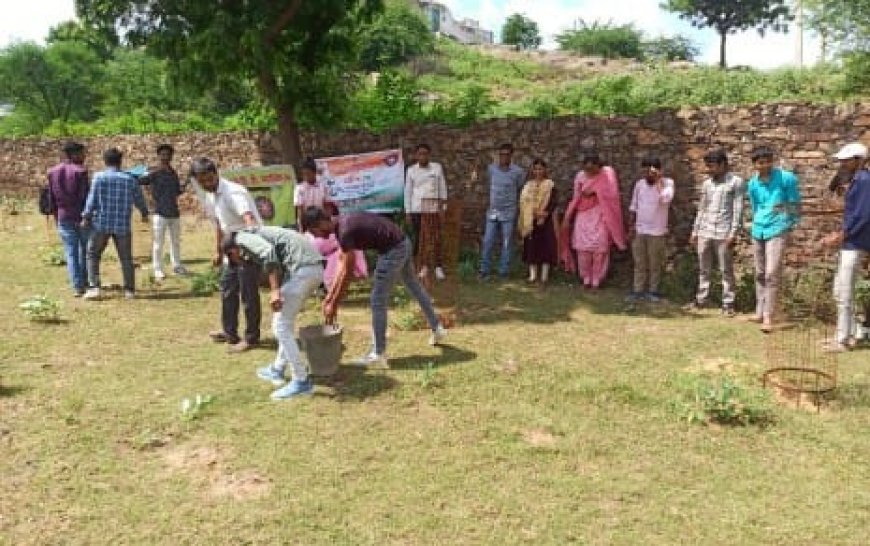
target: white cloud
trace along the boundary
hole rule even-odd
[[[9,0],[5,0],[0,17],[0,47],[4,47],[15,41],[28,41],[43,42],[48,32],[49,28],[61,22],[75,18],[74,0],[31,0],[24,2]]]

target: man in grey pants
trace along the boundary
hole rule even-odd
[[[727,154],[721,149],[708,151],[704,158],[705,167],[708,177],[702,184],[697,212],[689,244],[697,245],[700,270],[699,287],[692,308],[702,308],[707,305],[711,283],[710,276],[715,254],[722,276],[723,289],[722,302],[722,312],[728,317],[734,316],[735,282],[733,268],[733,247],[736,236],[741,225],[745,187],[742,179],[729,171]]]

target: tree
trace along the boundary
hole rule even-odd
[[[335,102],[347,95],[339,91],[355,82],[349,74],[356,59],[356,29],[362,21],[367,21],[382,8],[382,0],[319,0],[315,2],[299,0],[248,0],[244,2],[228,0],[76,0],[77,13],[85,23],[108,24],[124,30],[124,37],[130,45],[144,45],[149,53],[171,60],[170,66],[176,77],[206,90],[223,80],[254,80],[259,93],[276,112],[282,156],[285,161],[298,164],[302,159],[298,119],[302,113],[312,120],[328,119],[333,109],[341,107]]]
[[[807,0],[805,7],[808,12],[807,21],[809,26],[821,36],[823,47],[823,62],[826,50],[830,47],[841,60],[845,77],[844,86],[846,92],[864,92],[870,88],[870,0]]]
[[[415,56],[432,52],[434,48],[434,37],[420,12],[411,8],[407,3],[390,3],[382,13],[377,15],[371,23],[364,25],[360,35],[360,63],[362,68],[369,71],[379,71],[402,63]]]
[[[643,49],[645,58],[654,60],[665,61],[694,61],[700,51],[690,38],[680,35],[676,35],[671,37],[662,36],[643,42]]]
[[[714,28],[720,36],[720,68],[726,68],[726,35],[754,28],[762,35],[769,29],[775,32],[787,30],[787,22],[793,18],[785,0],[746,0],[736,1],[714,0],[666,0],[660,7],[677,14],[681,18],[687,20],[696,28]]]
[[[539,32],[539,28],[536,22],[522,14],[517,13],[508,17],[502,29],[502,43],[509,45],[513,45],[519,50],[536,49],[541,45],[542,39]]]
[[[607,58],[616,58],[643,59],[642,41],[643,37],[642,32],[630,24],[616,26],[612,22],[602,23],[595,21],[590,25],[581,19],[579,28],[566,31],[556,36],[556,40],[561,49],[580,53],[586,55],[597,55]]]
[[[93,51],[101,60],[106,61],[112,58],[115,49],[120,45],[117,33],[113,27],[100,27],[84,24],[77,21],[69,20],[50,28],[46,40],[49,44],[61,42],[75,42],[83,44]]]
[[[0,102],[8,102],[14,105],[16,115],[29,117],[37,132],[55,120],[66,122],[74,120],[87,121],[96,117],[99,100],[97,91],[101,73],[99,60],[88,48],[81,44],[69,42],[61,42],[44,47],[31,43],[17,43],[0,51]]]

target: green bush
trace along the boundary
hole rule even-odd
[[[747,426],[753,425],[763,427],[774,423],[775,415],[769,392],[759,387],[749,387],[742,384],[733,376],[724,373],[710,376],[690,377],[685,380],[686,385],[683,400],[677,404],[678,410],[689,423]]]
[[[216,268],[210,268],[203,272],[193,274],[190,278],[190,290],[193,295],[198,296],[209,296],[213,293],[220,290],[220,271]]]
[[[642,44],[644,34],[632,24],[616,25],[610,22],[602,23],[595,21],[591,24],[581,21],[580,28],[565,31],[555,37],[560,49],[577,52],[586,55],[594,55],[609,58],[625,58],[642,59],[644,54]]]

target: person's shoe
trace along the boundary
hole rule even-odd
[[[274,392],[269,396],[274,400],[283,400],[301,396],[312,395],[314,386],[310,378],[303,380],[292,380],[284,386]]]
[[[215,330],[217,331],[212,331],[208,334],[211,340],[217,343],[229,343],[233,344],[238,343],[239,340],[233,338],[221,330]]]
[[[175,275],[182,276],[187,276],[190,274],[188,270],[183,266],[176,266],[178,267],[174,267],[173,272]]]
[[[423,266],[419,271],[417,276],[421,279],[425,279],[428,275],[429,271],[427,266]]]
[[[441,325],[438,325],[436,329],[432,333],[429,340],[429,345],[434,346],[438,345],[446,338],[448,334],[448,330]]]
[[[752,315],[752,316],[746,318],[746,321],[752,323],[760,324],[763,322],[763,318],[760,316],[756,315]]]
[[[684,306],[683,309],[689,311],[699,311],[705,309],[707,306],[706,302],[700,302],[696,300]]]
[[[647,301],[653,303],[660,303],[663,299],[661,295],[655,292],[647,292],[644,297]]]
[[[442,267],[441,268],[440,266],[435,268],[435,278],[440,281],[444,280],[446,277],[445,273]]]
[[[824,347],[826,352],[837,353],[846,352],[851,350],[851,347],[846,343],[836,341]]]
[[[764,320],[760,328],[761,332],[767,334],[771,333],[774,329],[773,324],[768,320]]]
[[[736,314],[734,309],[733,306],[727,305],[726,305],[722,307],[722,313],[725,317],[729,318],[733,318]]]
[[[227,352],[231,354],[235,354],[245,352],[252,349],[256,346],[256,343],[251,343],[245,340],[242,340],[236,343],[230,344],[227,348]]]
[[[270,365],[257,369],[256,374],[258,378],[269,382],[276,386],[282,386],[286,381],[283,375],[283,370],[280,371],[274,368]]]
[[[166,275],[165,274],[162,270],[158,271],[156,270],[154,273],[154,277],[155,281],[160,282],[164,281],[166,279]]]
[[[76,288],[73,293],[73,297],[78,298],[80,298],[84,296],[85,292],[85,290],[81,288]]]
[[[124,293],[124,297],[126,300],[130,300],[135,299],[135,292],[131,290],[125,290]]]
[[[363,367],[369,369],[386,370],[390,368],[387,357],[382,354],[380,355],[372,351],[353,362],[354,366]]]
[[[90,288],[84,293],[83,298],[85,300],[99,300],[101,295],[100,288]]]

